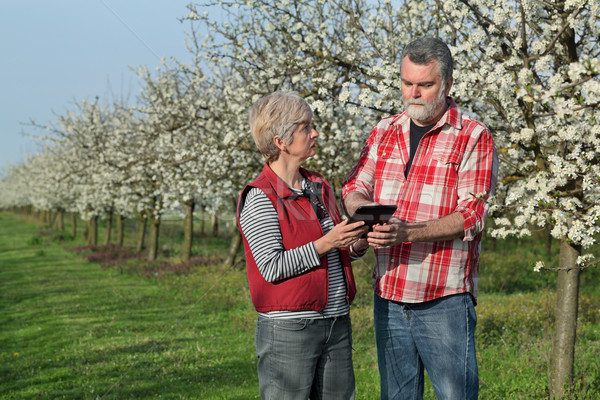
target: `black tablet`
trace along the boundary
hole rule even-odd
[[[380,223],[384,223],[388,221],[392,216],[397,209],[397,206],[393,205],[369,205],[365,206],[360,206],[350,218],[349,223],[360,221],[364,221],[367,226],[371,227],[376,224]]]

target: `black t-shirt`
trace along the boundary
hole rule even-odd
[[[430,125],[422,127],[415,124],[411,118],[410,127],[410,150],[409,159],[407,163],[405,173],[405,177],[408,177],[412,163],[421,139],[435,124]]]

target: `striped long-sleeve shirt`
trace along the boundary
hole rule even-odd
[[[252,188],[246,197],[244,207],[240,216],[240,224],[261,275],[269,282],[274,282],[302,274],[321,264],[320,258],[312,241],[294,249],[287,249],[283,247],[281,231],[277,211],[266,195],[259,188]],[[321,314],[315,311],[274,311],[261,314],[271,318],[322,318],[339,316],[349,314],[349,307],[346,301],[346,287],[339,250],[335,249],[327,253],[328,261],[329,285],[328,304]],[[333,227],[333,222],[323,207],[319,204],[324,216],[320,221],[324,233],[329,232]],[[301,195],[302,191],[291,188],[295,193]],[[304,183],[305,190],[309,190],[306,179]]]

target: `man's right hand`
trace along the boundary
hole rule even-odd
[[[343,200],[343,204],[346,212],[349,217],[353,216],[359,206],[370,205],[377,205],[380,203],[374,202],[366,196],[359,192],[354,191],[349,193]]]

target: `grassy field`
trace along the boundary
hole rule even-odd
[[[228,244],[227,237],[213,238],[198,234],[194,246],[195,264],[183,264],[172,258],[150,264],[137,257],[108,263],[115,249],[103,249],[89,263],[90,250],[82,249],[82,239],[55,232],[26,217],[0,212],[0,399],[127,399],[140,398],[207,399],[250,399],[259,397],[254,354],[254,330],[256,314],[251,304],[243,267],[225,268],[220,262]],[[554,275],[550,273],[533,273],[533,262],[539,258],[556,258],[557,244],[553,246],[551,255],[546,256],[543,239],[497,241],[495,250],[485,249],[482,255],[477,337],[482,399],[542,399],[547,397],[547,370],[553,322],[554,292]],[[600,274],[597,269],[583,271],[581,290],[573,399],[598,399],[600,394]],[[370,271],[372,254],[354,263],[359,293],[352,307],[357,399],[377,399],[379,388],[371,310],[372,298]],[[177,223],[167,224],[162,237],[164,253],[176,256],[180,235]],[[426,383],[426,399],[435,399],[431,384]]]

